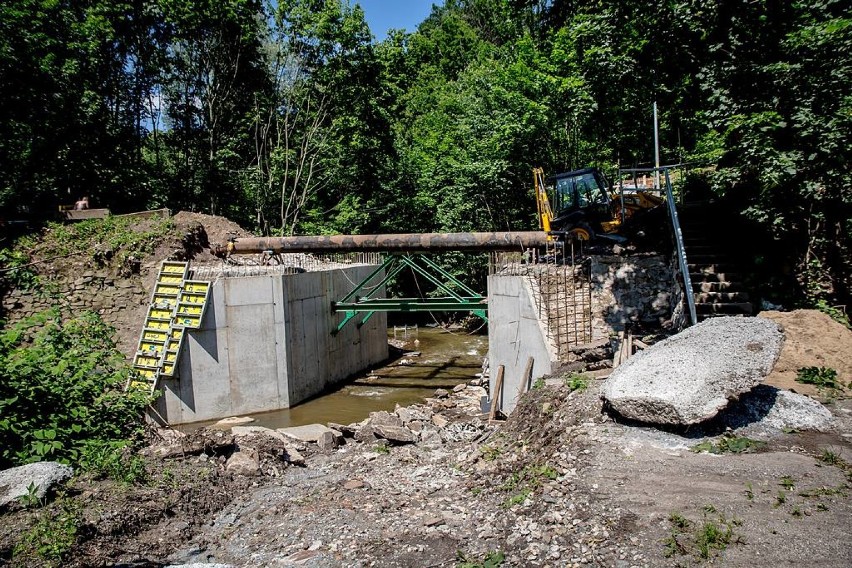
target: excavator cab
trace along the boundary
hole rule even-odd
[[[608,234],[616,232],[620,223],[620,216],[616,214],[610,194],[610,184],[602,172],[595,168],[586,168],[556,175],[545,182],[554,198],[554,217],[551,223],[552,230],[568,233],[581,240],[590,240],[601,233]]]
[[[651,212],[658,209],[665,200],[647,191],[613,192],[612,187],[602,172],[595,168],[587,168],[558,174],[545,180],[542,168],[534,168],[533,175],[540,225],[544,231],[584,241],[599,240],[621,243],[626,240],[625,233],[626,229],[632,230],[634,236],[641,237],[643,226],[654,222]]]

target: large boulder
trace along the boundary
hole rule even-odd
[[[603,386],[602,395],[612,409],[627,418],[648,423],[670,425],[688,425],[700,423],[713,417],[731,401],[758,385],[771,370],[781,350],[783,337],[778,325],[764,318],[719,317],[706,320],[639,353],[615,370]]]
[[[56,485],[65,481],[73,475],[73,469],[69,466],[54,462],[37,462],[0,471],[0,508],[5,507],[16,500],[30,495],[30,486],[34,487],[33,497],[38,500],[43,500]]]

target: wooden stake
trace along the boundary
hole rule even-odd
[[[492,421],[496,419],[498,408],[498,400],[502,400],[502,394],[505,368],[501,364],[498,368],[494,391],[491,403],[491,406],[489,414],[489,421]]]
[[[518,393],[518,400],[526,392],[529,387],[529,382],[531,382],[532,372],[533,367],[534,363],[534,359],[531,355],[528,359],[522,378]]]

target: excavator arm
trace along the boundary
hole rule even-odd
[[[547,233],[551,233],[551,226],[554,216],[546,190],[543,174],[543,168],[533,168],[534,184],[539,224],[541,229]]]

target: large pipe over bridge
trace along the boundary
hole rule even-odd
[[[478,252],[491,251],[520,251],[527,248],[543,246],[548,243],[547,233],[540,231],[523,232],[432,233],[412,234],[305,236],[252,238],[238,238],[229,243],[228,248],[231,254],[249,254],[269,251],[273,253],[327,253],[380,251],[385,252],[417,252],[462,251]]]

